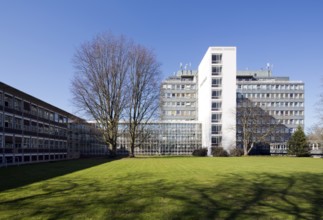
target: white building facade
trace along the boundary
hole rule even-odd
[[[235,115],[236,106],[236,47],[209,47],[198,67],[198,121],[202,123],[202,147],[207,147],[209,156],[211,153],[211,147],[222,146],[226,151],[236,146],[236,132],[235,128],[236,124],[236,113]]]

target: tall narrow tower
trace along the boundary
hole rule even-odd
[[[198,115],[198,119],[202,124],[202,146],[208,148],[208,153],[210,156],[212,147],[222,146],[226,151],[235,146],[236,142],[236,129],[235,131],[236,120],[236,47],[209,47],[198,68]]]

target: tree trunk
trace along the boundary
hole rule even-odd
[[[116,144],[109,143],[110,155],[111,158],[115,158],[117,155],[117,148]]]
[[[244,140],[243,143],[244,156],[247,156],[248,154],[248,141]]]
[[[132,143],[131,146],[131,151],[129,157],[135,157],[134,152],[134,143]]]

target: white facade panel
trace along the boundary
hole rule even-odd
[[[201,62],[198,68],[198,76],[199,80],[198,87],[198,119],[202,124],[202,147],[207,147],[208,149],[211,145],[211,61],[210,48],[209,48]]]
[[[227,150],[236,146],[236,132],[235,128],[236,124],[236,112],[235,114],[236,108],[236,48],[230,48],[223,48],[223,68],[222,73],[223,71],[222,82],[222,140],[222,147]]]
[[[202,146],[208,148],[208,154],[211,155],[211,146],[220,146],[227,150],[235,146],[236,140],[235,123],[236,125],[236,116],[235,112],[236,106],[236,47],[209,47],[199,66],[198,71],[199,84],[198,85],[198,119],[202,124]],[[222,115],[220,122],[212,122],[212,102],[221,102],[221,109],[215,113]],[[221,84],[212,87],[212,79],[220,79],[222,80]],[[215,66],[222,70],[220,74],[212,74],[212,70]],[[216,144],[212,143],[212,138],[219,138],[220,142]],[[212,55],[220,57],[216,62],[212,61]],[[220,95],[213,96],[213,91],[219,92]],[[216,129],[212,129],[213,126]]]

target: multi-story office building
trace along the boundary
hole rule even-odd
[[[90,132],[90,125],[78,123],[83,120],[65,111],[14,88],[1,82],[0,83],[0,166],[5,166],[15,164],[21,164],[50,161],[78,158],[80,154],[89,155],[104,153],[102,147],[106,147],[96,138],[94,138],[95,134]],[[74,128],[82,126],[82,130]],[[98,152],[98,145],[101,150]]]
[[[161,109],[162,113],[161,116],[161,120],[197,120],[197,71],[182,69],[174,76],[169,77],[164,81],[162,82],[161,91]]]
[[[202,123],[202,146],[208,148],[208,152],[210,155],[212,146],[220,146],[227,150],[235,146],[236,140],[235,128],[236,120],[236,116],[235,112],[236,108],[236,47],[209,47],[198,68],[198,121]]]
[[[304,129],[304,83],[300,81],[290,81],[288,77],[276,77],[272,76],[271,69],[266,70],[248,71],[237,71],[237,92],[241,97],[246,98],[255,103],[270,115],[272,116],[282,124],[288,128],[292,134],[300,124]]]
[[[5,164],[26,163],[46,161],[65,159],[69,158],[68,151],[67,135],[68,129],[68,119],[74,117],[70,114],[56,107],[42,101],[5,84],[0,82],[0,164]]]
[[[275,124],[275,131],[281,135],[267,137],[265,141],[286,141],[298,125],[304,126],[304,83],[300,81],[290,81],[288,77],[273,77],[270,69],[254,71],[236,71],[236,47],[209,47],[198,68],[198,73],[194,72],[191,77],[191,82],[196,82],[196,87],[185,87],[180,72],[175,76],[169,78],[163,82],[162,87],[162,120],[175,120],[180,119],[184,120],[189,119],[178,115],[182,109],[186,108],[184,100],[176,102],[179,97],[182,97],[176,88],[186,88],[185,93],[189,90],[197,96],[197,120],[202,124],[202,146],[208,148],[210,154],[210,148],[220,146],[227,150],[237,145],[241,145],[241,141],[238,137],[237,124],[237,105],[242,99],[248,99],[248,102],[252,102],[258,109],[257,114],[266,115],[269,123]],[[269,125],[264,126],[256,132],[264,131]],[[264,118],[258,122],[264,124]],[[196,118],[192,117],[188,120],[194,120]]]

